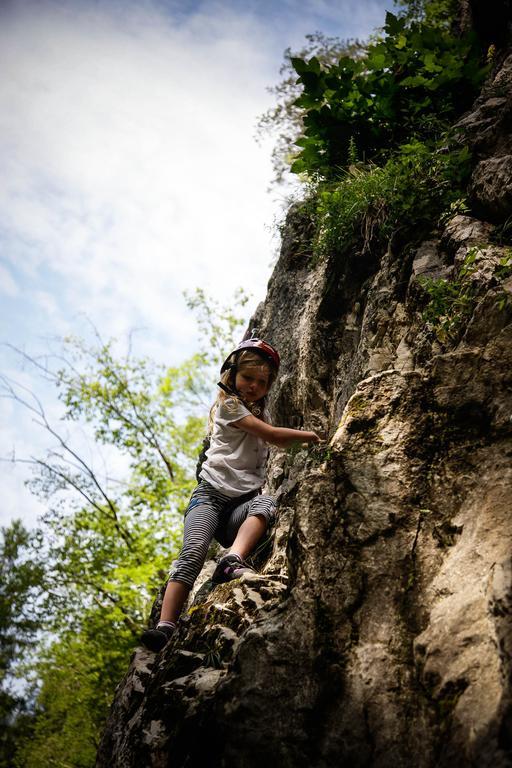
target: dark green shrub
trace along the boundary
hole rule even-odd
[[[470,106],[488,70],[474,36],[457,37],[444,28],[421,21],[399,18],[388,12],[382,38],[368,46],[366,57],[357,59],[344,56],[335,64],[323,68],[315,56],[308,61],[298,58],[291,59],[304,91],[294,104],[303,110],[303,136],[296,143],[301,149],[290,169],[296,173],[306,173],[311,178],[333,179],[339,177],[340,173],[349,164],[351,142],[364,162],[375,161],[381,166],[390,152],[413,140],[436,144],[454,119]]]
[[[362,165],[352,164],[337,182],[318,184],[307,204],[311,207],[316,227],[314,253],[317,258],[330,253],[342,253],[356,241],[363,244],[363,251],[371,245],[384,246],[393,232],[399,228],[413,241],[427,233],[443,212],[462,197],[464,184],[469,174],[469,151],[465,148],[453,150],[443,149],[431,150],[423,143],[415,141],[401,147],[382,168],[374,164]]]
[[[458,341],[464,331],[478,301],[478,285],[470,279],[477,267],[477,258],[479,254],[479,248],[475,247],[469,250],[457,275],[448,280],[444,278],[433,279],[424,277],[419,281],[430,298],[422,314],[422,318],[429,326],[438,339],[443,343]],[[512,275],[512,249],[506,251],[494,271],[494,278],[499,285]],[[504,292],[499,297],[497,303],[501,311],[509,301],[509,293]]]

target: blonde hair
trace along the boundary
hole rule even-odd
[[[228,360],[232,364],[236,362],[236,368],[237,372],[256,367],[265,369],[268,374],[268,378],[269,390],[275,380],[277,373],[274,367],[265,361],[262,356],[250,350],[242,350],[240,353],[234,353]],[[210,410],[208,424],[208,433],[211,434],[213,430],[214,419],[217,408],[229,398],[242,403],[255,415],[263,420],[264,411],[266,404],[266,395],[255,403],[250,404],[245,402],[238,396],[234,394],[232,395],[219,388],[217,397]],[[234,375],[233,369],[229,368],[221,374],[220,382],[229,388],[234,390]]]

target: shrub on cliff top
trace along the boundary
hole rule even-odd
[[[356,242],[363,243],[363,251],[371,245],[383,245],[398,227],[411,239],[421,238],[439,216],[463,195],[463,188],[469,174],[470,153],[466,148],[451,150],[440,148],[432,150],[424,143],[414,141],[401,147],[382,167],[372,164],[352,164],[339,181],[317,185],[307,203],[312,212],[316,227],[314,242],[314,253],[317,258],[330,253],[340,254]]]
[[[448,29],[432,24],[427,20],[417,21],[387,13],[383,36],[369,45],[365,58],[341,57],[336,63],[322,67],[316,56],[308,60],[293,58],[292,62],[304,91],[294,103],[303,110],[303,136],[295,142],[301,149],[291,165],[292,172],[306,174],[309,178],[333,180],[348,166],[351,142],[356,146],[359,156],[383,164],[386,158],[402,144],[415,140],[434,143],[438,142],[450,124],[471,104],[487,72],[475,36],[456,37]]]

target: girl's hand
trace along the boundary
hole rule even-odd
[[[305,442],[317,444],[323,442],[325,441],[316,433],[312,431],[305,431],[301,433],[304,437]]]

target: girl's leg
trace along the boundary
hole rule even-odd
[[[229,550],[229,554],[238,554],[242,560],[250,554],[267,529],[267,522],[264,516],[260,515],[251,515],[244,521],[239,529],[235,539]]]
[[[268,528],[275,523],[276,505],[271,496],[259,495],[254,498],[233,509],[227,524],[226,537],[228,541],[233,540],[229,550],[229,554],[237,554],[243,559],[251,553]]]
[[[182,582],[174,581],[169,581],[167,585],[163,600],[160,617],[160,621],[172,622],[174,625],[177,622],[191,589],[188,585]]]
[[[164,647],[171,637],[184,604],[193,585],[204,563],[209,546],[219,523],[221,511],[230,500],[207,483],[201,482],[192,495],[185,518],[183,547],[170,575],[162,605],[160,619],[156,628],[147,630],[142,634],[141,639],[145,646],[153,651],[159,651]]]
[[[164,597],[161,613],[161,620],[176,621],[189,593],[204,563],[207,553],[215,532],[218,526],[221,513],[229,499],[205,482],[201,482],[196,488],[191,498],[185,518],[183,545],[179,556],[171,572],[170,577]],[[169,614],[175,617],[168,619]]]
[[[234,508],[228,520],[223,538],[227,545],[231,541],[230,551],[219,560],[215,571],[212,576],[212,582],[217,583],[222,583],[239,577],[251,569],[243,560],[254,548],[265,532],[268,526],[272,525],[275,519],[275,503],[271,497],[261,495]]]

